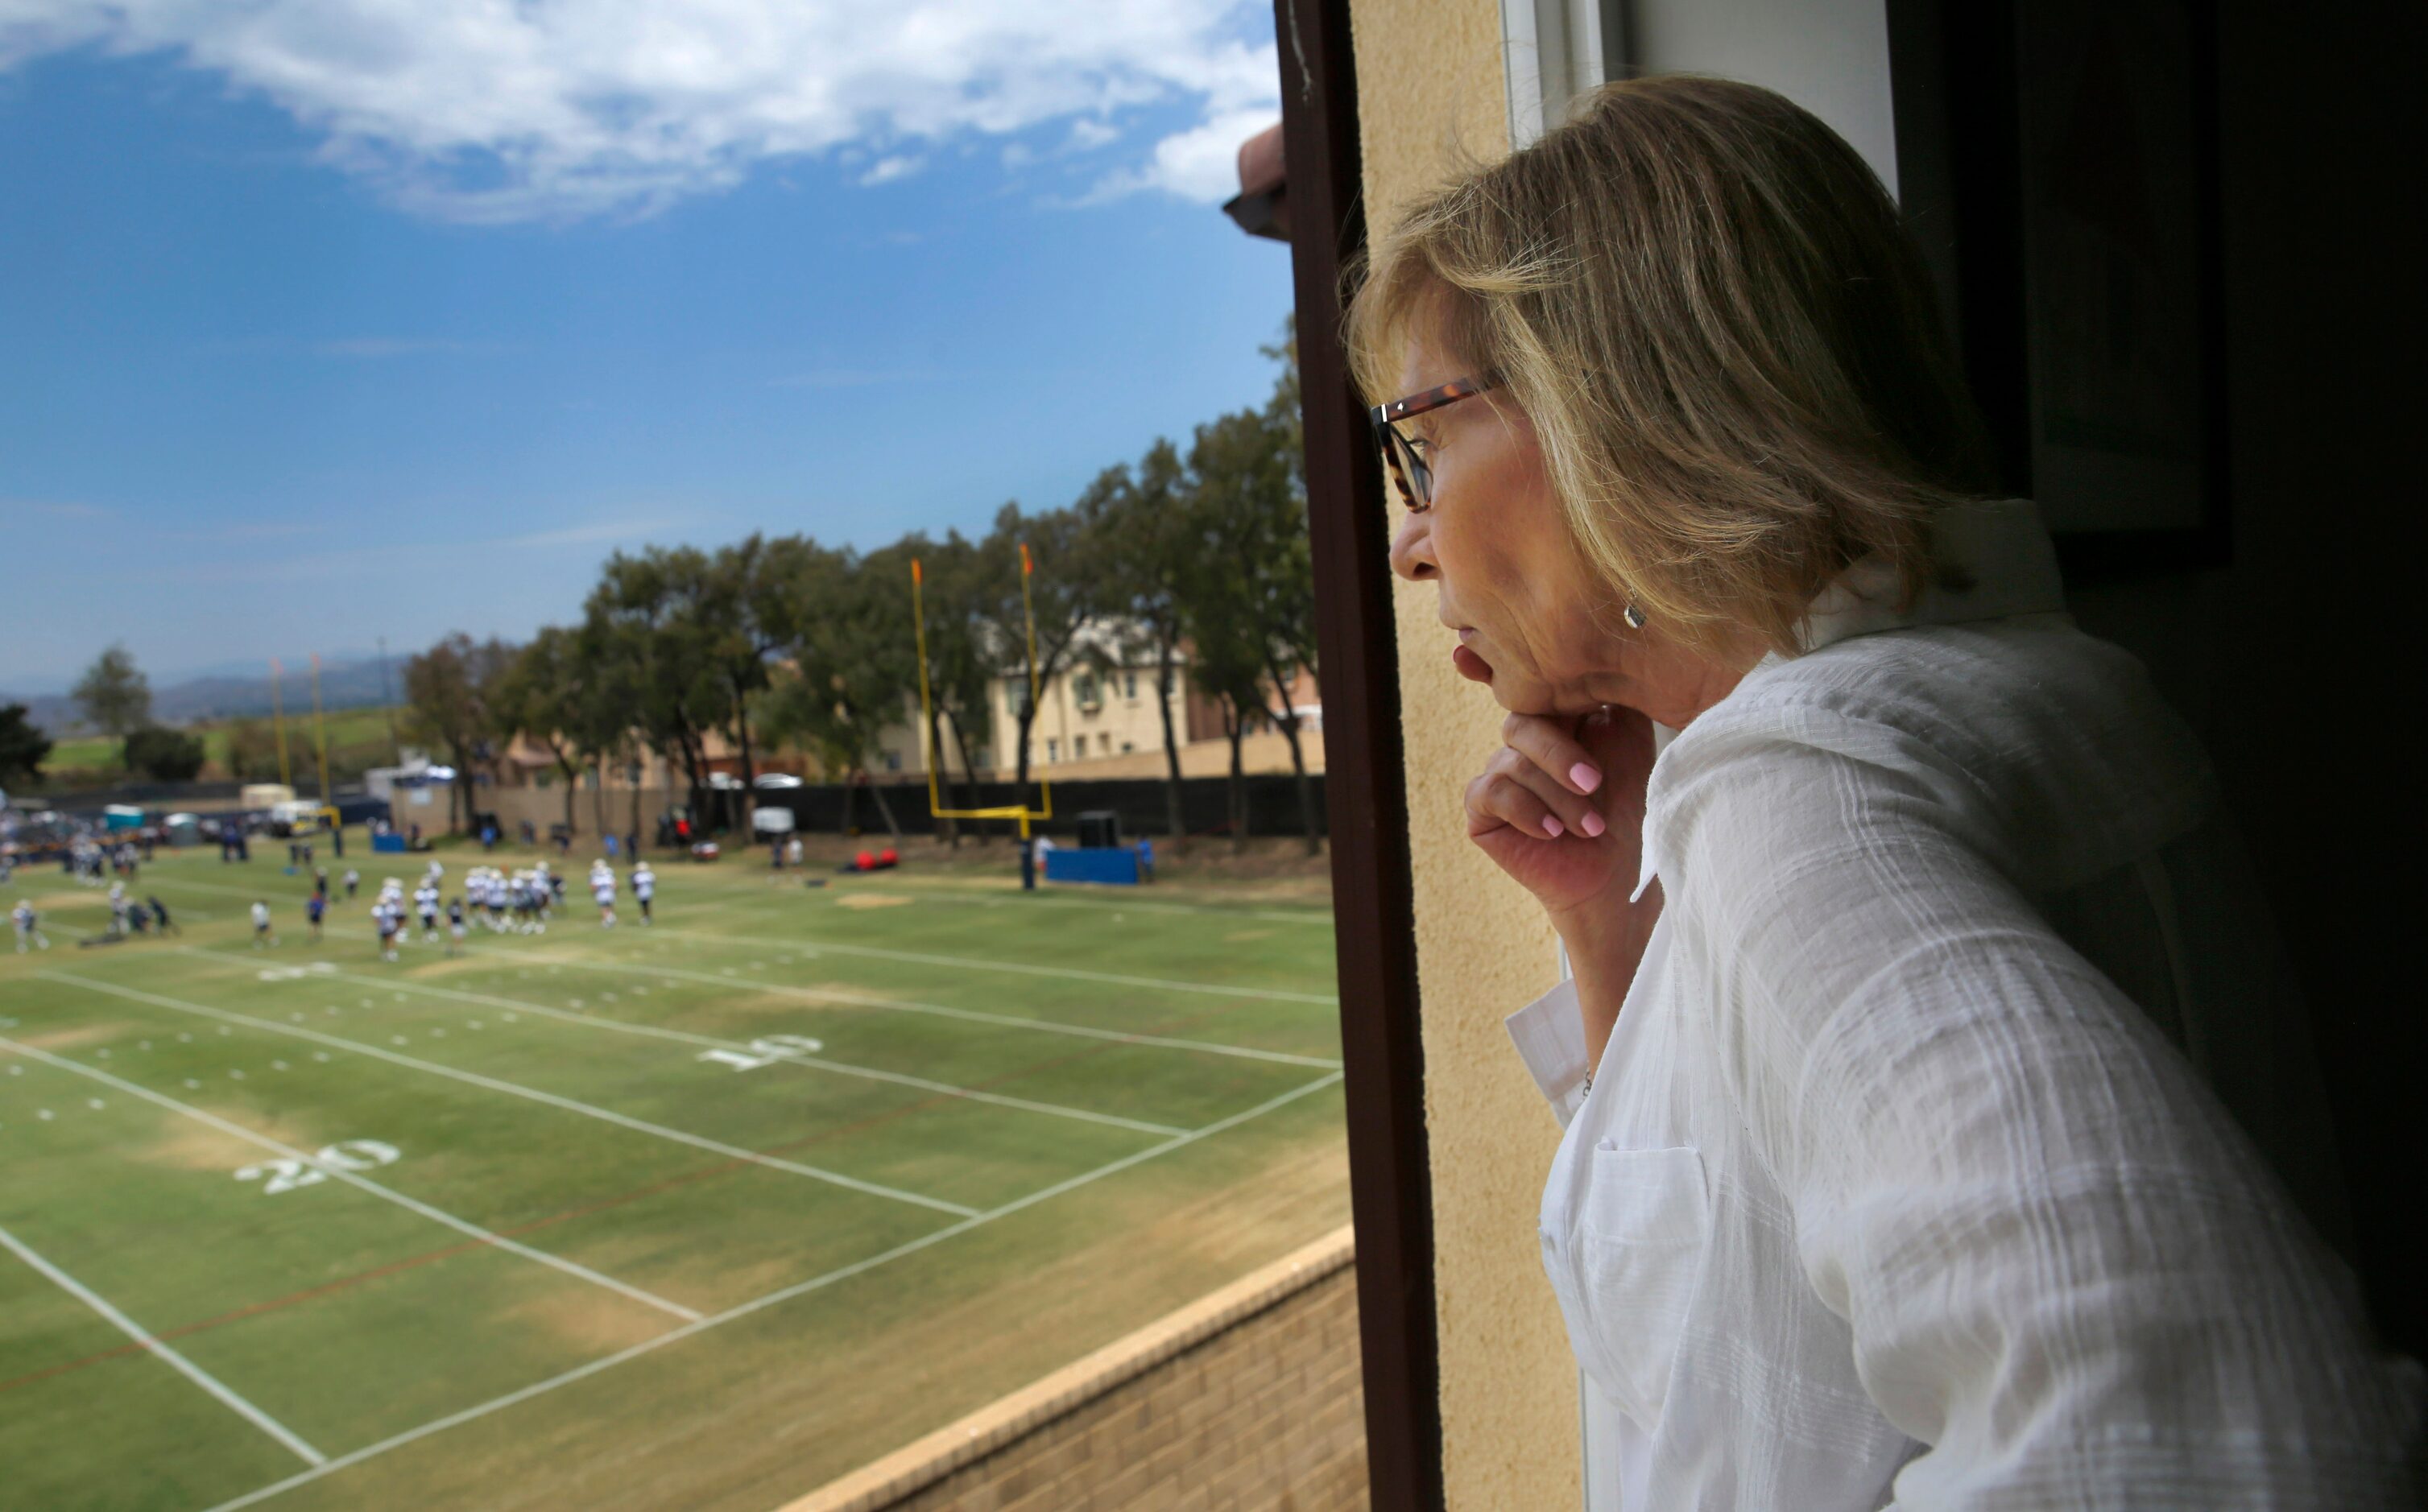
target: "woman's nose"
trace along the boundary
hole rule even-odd
[[[1399,576],[1411,581],[1426,580],[1437,575],[1439,568],[1434,555],[1428,514],[1410,512],[1393,540],[1389,554],[1392,569]]]

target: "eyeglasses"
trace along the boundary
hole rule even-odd
[[[1433,470],[1422,458],[1420,438],[1411,438],[1398,430],[1397,421],[1444,407],[1484,392],[1492,385],[1488,380],[1462,378],[1430,390],[1373,407],[1369,413],[1378,442],[1403,501],[1411,512],[1420,512],[1432,506]]]

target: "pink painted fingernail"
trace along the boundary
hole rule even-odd
[[[1572,782],[1581,792],[1589,793],[1596,789],[1601,781],[1601,773],[1590,764],[1581,761],[1573,766],[1569,774]]]
[[[1556,818],[1547,816],[1543,822],[1543,827],[1548,837],[1557,837],[1564,833],[1564,827]]]
[[[1598,837],[1605,833],[1607,826],[1605,821],[1599,813],[1589,810],[1581,822],[1580,827],[1588,837]]]

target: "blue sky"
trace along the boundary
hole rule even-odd
[[[1243,236],[1219,214],[1232,145],[1274,116],[1269,8],[1178,5],[1144,23],[1116,6],[1083,56],[971,0],[923,0],[897,8],[924,24],[831,56],[849,6],[801,36],[709,36],[669,79],[664,44],[614,36],[617,8],[558,7],[552,37],[395,41],[337,0],[263,7],[291,29],[215,32],[176,7],[89,8],[61,0],[48,25],[0,31],[0,552],[7,563],[0,691],[54,691],[111,640],[123,640],[156,680],[247,658],[416,647],[451,629],[516,637],[573,615],[600,559],[621,545],[721,542],[758,528],[874,546],[912,528],[980,528],[1004,500],[1063,504],[1100,468],[1269,391],[1272,367],[1260,354],[1289,307],[1286,250]],[[770,0],[768,27],[818,10]],[[807,62],[771,69],[764,55],[789,47]]]

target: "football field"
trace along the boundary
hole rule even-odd
[[[52,950],[0,955],[0,1508],[727,1508],[764,1512],[962,1415],[1348,1221],[1330,911],[1227,884],[1024,893],[995,875],[920,866],[810,887],[744,860],[661,867],[656,925],[599,928],[571,860],[566,906],[543,935],[473,932],[459,958],[413,934],[399,964],[377,958],[366,912],[381,876],[419,877],[423,857],[362,856],[363,896],[336,903],[324,941],[307,939],[304,891],[261,845],[249,866],[163,851],[132,890],[160,895],[183,934],[87,949],[107,910],[54,869],[25,870],[0,899],[40,906]],[[256,895],[271,904],[280,943],[257,950],[245,913]],[[451,897],[477,852],[444,854]]]

